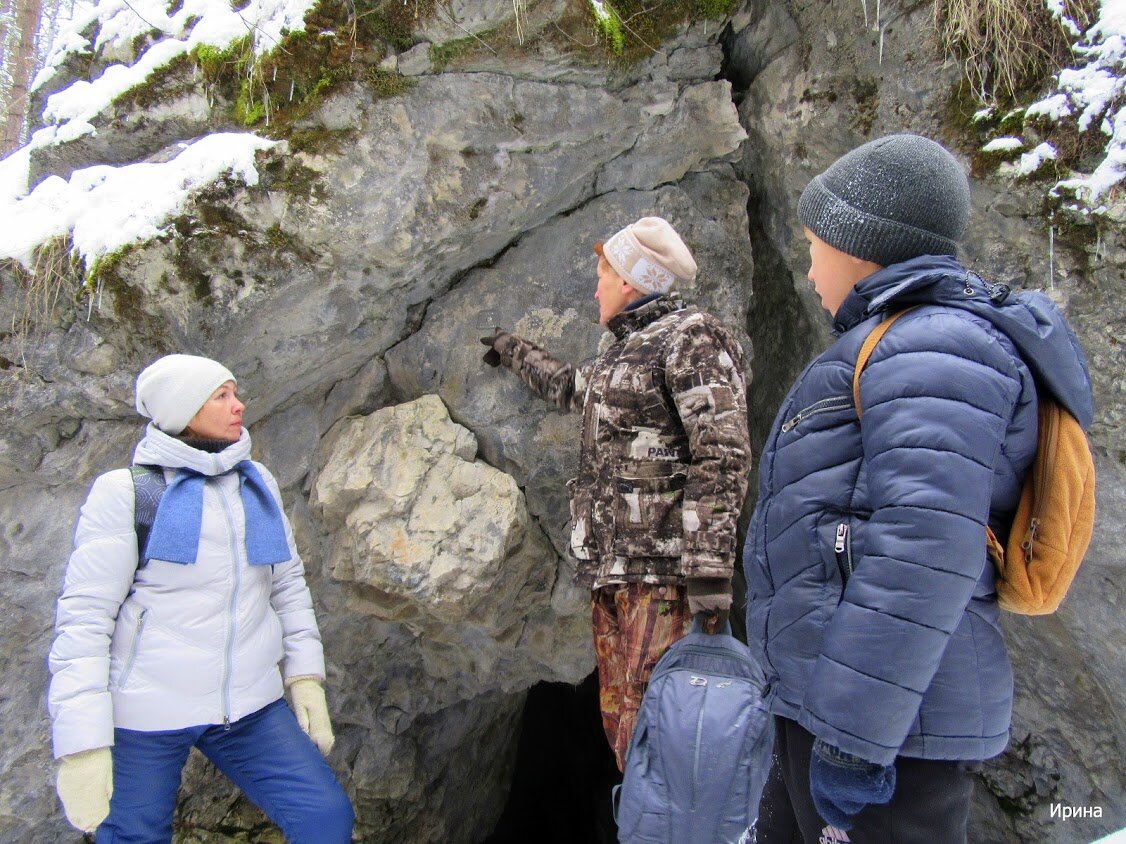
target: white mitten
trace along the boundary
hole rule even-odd
[[[334,736],[328,712],[326,697],[320,678],[312,675],[288,678],[286,683],[289,688],[293,708],[299,724],[325,756],[330,752],[334,744]]]
[[[102,747],[61,757],[56,786],[66,817],[71,824],[84,832],[93,832],[109,814],[109,803],[113,790],[112,752],[110,747]]]

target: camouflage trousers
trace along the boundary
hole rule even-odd
[[[600,705],[604,729],[615,756],[619,770],[624,770],[625,757],[646,687],[655,665],[667,648],[686,634],[692,622],[684,587],[670,585],[662,586],[640,583],[610,585],[594,590],[592,598],[593,635],[600,689]]]

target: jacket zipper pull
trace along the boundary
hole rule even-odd
[[[223,719],[223,723],[224,731],[229,731],[231,727],[231,723],[229,718],[226,714]]]
[[[1048,489],[1055,470],[1055,459],[1050,460],[1040,460],[1035,468],[1033,506],[1029,527],[1021,544],[1025,565],[1031,564],[1033,557],[1033,549],[1039,525],[1039,515],[1043,510]],[[1055,456],[1059,432],[1059,413],[1058,408],[1046,406],[1042,402],[1039,413],[1039,425],[1047,430],[1045,434],[1042,430],[1040,435],[1047,440],[1048,446],[1044,454]]]
[[[1026,564],[1032,563],[1032,551],[1039,525],[1039,519],[1035,517],[1030,519],[1029,527],[1021,544],[1021,547],[1024,553],[1024,559]]]
[[[834,550],[838,554],[843,553],[846,549],[846,544],[848,532],[848,523],[840,523],[837,527],[836,532]]]
[[[799,413],[797,415],[783,424],[780,431],[784,433],[788,432],[800,422],[803,414]]]

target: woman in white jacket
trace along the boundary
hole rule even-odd
[[[252,461],[234,376],[217,361],[189,355],[168,355],[142,371],[136,383],[136,410],[152,420],[134,453],[133,466],[155,466],[165,483],[143,553],[138,552],[133,471],[119,468],[97,478],[81,511],[57,613],[56,634],[49,659],[52,676],[49,694],[55,756],[61,760],[57,788],[69,821],[83,831],[97,830],[97,843],[169,842],[181,773],[191,747],[197,747],[297,844],[343,844],[350,841],[354,817],[349,800],[324,759],[334,743],[323,690],[324,658],[311,598],[275,480],[262,465]],[[285,705],[283,677],[294,707]]]

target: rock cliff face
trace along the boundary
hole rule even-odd
[[[726,22],[701,21],[682,27],[656,51],[623,67],[592,51],[565,51],[536,35],[572,26],[581,3],[528,3],[526,47],[500,56],[481,49],[448,63],[416,45],[382,61],[414,82],[386,97],[359,83],[339,85],[296,121],[285,143],[259,155],[259,185],[220,184],[205,194],[159,238],[115,257],[91,303],[65,301],[30,331],[0,337],[5,428],[0,434],[0,678],[0,722],[0,842],[78,841],[56,807],[44,699],[53,613],[77,508],[97,473],[127,463],[141,426],[132,410],[132,381],[141,366],[168,350],[220,358],[239,378],[257,454],[278,476],[314,592],[329,665],[328,695],[339,740],[330,760],[355,801],[361,841],[483,842],[507,800],[525,692],[541,680],[577,683],[593,669],[586,596],[570,585],[564,483],[577,459],[577,422],[534,399],[511,375],[482,366],[477,336],[504,325],[576,363],[599,350],[591,244],[644,214],[672,219],[696,254],[701,275],[685,295],[734,326],[747,348],[758,442],[792,376],[828,341],[824,319],[807,284],[796,200],[807,180],[856,143],[885,132],[911,130],[961,145],[943,110],[956,69],[934,58],[927,6],[904,10],[885,28],[882,59],[856,5],[747,2]],[[983,772],[972,840],[1076,841],[1126,824],[1123,763],[1126,635],[1121,617],[1124,477],[1121,229],[1058,231],[1051,252],[1036,185],[1016,187],[985,176],[976,180],[968,262],[999,281],[1054,289],[1088,349],[1096,382],[1100,520],[1089,559],[1066,606],[1050,619],[1008,620],[1019,686],[1013,749]],[[183,70],[166,78],[167,98],[118,106],[98,123],[98,135],[39,155],[32,176],[69,172],[96,162],[130,162],[224,125],[202,80]],[[198,759],[192,759],[178,819],[180,842],[277,841],[265,819]],[[436,44],[512,23],[514,3],[461,0],[415,25],[415,38]],[[24,295],[12,267],[0,271],[3,311],[18,313]],[[1049,820],[1052,803],[1101,807],[1101,819]]]

